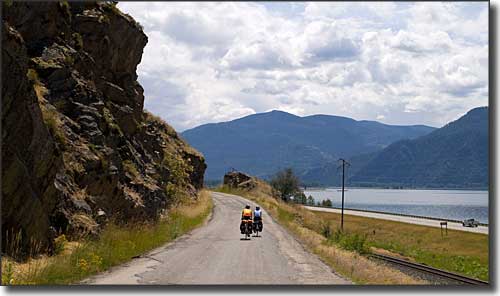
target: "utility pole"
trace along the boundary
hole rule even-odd
[[[338,160],[342,162],[342,198],[341,217],[341,229],[343,232],[344,216],[344,200],[345,182],[345,167],[350,165],[350,163],[345,160],[341,158]],[[340,166],[339,167],[340,169]]]

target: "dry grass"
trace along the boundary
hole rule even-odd
[[[348,215],[344,215],[344,227],[348,233],[355,233],[366,236],[368,245],[381,252],[387,252],[391,255],[397,255],[416,262],[482,279],[488,281],[488,247],[489,239],[488,235],[455,230],[448,230],[448,235],[441,237],[441,230],[438,228],[399,222]],[[333,225],[340,225],[340,215],[335,213],[315,212],[321,220],[329,221]]]
[[[124,160],[122,163],[123,168],[125,172],[129,173],[130,177],[135,181],[142,183],[142,177],[137,168],[135,164],[130,160]]]
[[[48,90],[45,86],[40,83],[37,83],[33,85],[35,93],[39,102],[44,100],[45,96],[47,95],[49,91]]]
[[[202,191],[196,201],[189,201],[174,209],[163,219],[157,223],[151,224],[137,224],[125,226],[109,225],[103,230],[98,239],[89,239],[76,242],[65,243],[64,249],[60,254],[53,256],[42,256],[35,259],[31,259],[24,263],[19,263],[5,257],[2,258],[2,284],[7,285],[30,285],[35,284],[40,285],[69,284],[77,282],[91,275],[105,270],[111,267],[128,261],[132,258],[160,246],[201,225],[212,210],[212,202],[207,192]]]
[[[194,200],[190,200],[186,201],[177,208],[176,211],[189,218],[194,218],[204,214],[206,212],[208,203],[211,207],[211,201],[210,194],[207,190],[202,190],[199,194],[198,199]]]
[[[272,193],[271,187],[263,181],[259,181],[257,187],[251,191],[237,190],[226,187],[217,188],[217,191],[236,194],[243,196],[261,205],[277,221],[295,235],[298,240],[308,249],[319,256],[322,260],[328,264],[335,270],[344,276],[359,284],[394,285],[412,285],[427,284],[427,282],[413,278],[397,270],[381,264],[355,252],[344,250],[333,244],[329,244],[326,238],[319,233],[319,229],[324,222],[321,218],[313,212],[309,211],[298,205],[285,203],[278,199],[271,197]]]
[[[45,97],[49,92],[45,85],[40,81],[36,70],[32,69],[28,69],[27,76],[30,82],[31,82],[41,110],[43,119],[51,134],[57,142],[64,149],[67,145],[67,140],[62,127],[63,124],[61,119],[56,108],[47,101]]]

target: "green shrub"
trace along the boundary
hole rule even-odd
[[[298,204],[304,204],[304,206],[307,202],[307,198],[303,192],[299,191],[300,192],[296,192],[293,197],[293,201]]]
[[[283,201],[288,202],[292,196],[296,194],[301,192],[299,185],[300,181],[291,168],[287,168],[278,172],[271,178],[270,184],[276,192],[278,192],[280,197]]]
[[[167,151],[165,151],[163,160],[161,166],[169,171],[169,180],[165,188],[165,192],[171,199],[175,204],[185,198],[186,194],[186,188],[189,183],[189,176],[193,169],[179,154],[175,153],[170,153]]]
[[[332,234],[330,221],[326,221],[328,222],[323,222],[321,225],[321,233],[324,237],[328,239],[331,238]]]
[[[335,233],[329,238],[329,242],[337,245],[346,250],[354,251],[360,254],[364,254],[369,253],[369,248],[367,244],[367,239],[366,235],[361,235],[356,233],[352,234],[347,233],[337,229]]]
[[[106,123],[110,130],[115,132],[115,133],[119,135],[123,135],[123,134],[120,128],[114,119],[114,118],[109,109],[107,108],[103,108],[103,116]]]
[[[313,195],[309,195],[307,199],[307,200],[306,204],[310,206],[314,206],[315,205],[315,201],[313,197],[311,196]]]
[[[2,284],[5,285],[9,285],[14,284],[13,273],[14,275],[14,270],[11,262],[8,262],[5,267],[2,264]]]
[[[331,200],[329,199],[325,199],[327,200],[323,200],[321,203],[322,206],[327,207],[332,207],[333,205]]]

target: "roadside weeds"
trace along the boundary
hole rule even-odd
[[[103,230],[98,239],[88,239],[78,242],[64,242],[60,254],[53,256],[44,256],[34,259],[30,259],[24,263],[19,263],[9,258],[2,257],[2,285],[61,285],[75,283],[89,276],[106,270],[113,266],[121,264],[177,238],[182,235],[203,224],[212,211],[213,204],[208,191],[203,190],[199,194],[199,198],[195,201],[189,201],[172,210],[167,217],[156,223],[149,223],[121,226],[109,224]]]

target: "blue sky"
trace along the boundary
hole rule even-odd
[[[270,2],[207,3],[121,2],[118,7],[142,24],[149,40],[138,68],[139,79],[145,90],[145,107],[163,118],[179,131],[210,122],[227,121],[247,115],[277,109],[303,116],[319,113],[346,116],[361,120],[376,120],[390,124],[426,124],[438,127],[457,118],[473,107],[488,105],[488,2],[306,2],[302,3]]]

